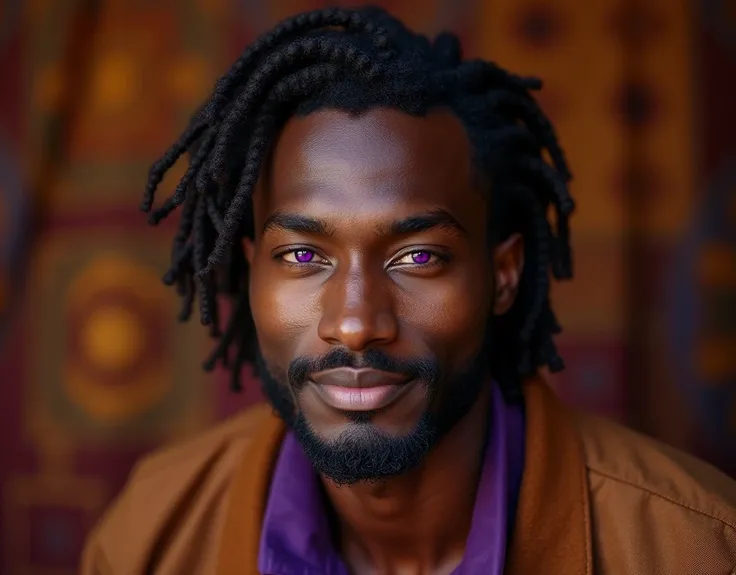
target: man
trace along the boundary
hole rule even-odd
[[[413,33],[380,9],[314,11],[288,20],[254,43],[219,82],[182,137],[152,169],[143,208],[150,212],[155,188],[183,152],[191,153],[189,168],[176,190],[150,217],[155,224],[179,206],[183,212],[166,281],[184,296],[183,320],[190,316],[196,291],[201,319],[220,341],[205,367],[220,361],[231,369],[236,389],[244,362],[252,360],[272,409],[257,407],[192,440],[150,456],[136,468],[127,487],[89,538],[83,561],[83,574],[339,575],[353,573],[608,575],[736,573],[736,486],[715,469],[646,438],[561,406],[537,372],[563,368],[551,337],[559,330],[549,302],[549,270],[559,279],[571,277],[568,218],[574,208],[565,185],[570,177],[552,128],[530,94],[539,82],[510,74],[488,62],[462,60],[457,38],[443,34],[433,42]],[[217,298],[232,297],[234,310],[220,333]]]

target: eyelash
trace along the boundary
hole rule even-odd
[[[415,263],[399,264],[402,266],[409,266],[426,269],[447,263],[450,259],[447,256],[428,249],[417,249],[405,253],[400,257],[395,259],[399,260],[417,253],[428,253],[433,260],[423,264]],[[303,247],[297,247],[286,250],[274,255],[274,259],[278,260],[283,264],[289,266],[302,268],[307,266],[320,265],[325,265],[321,262],[293,262],[284,260],[284,256],[302,251],[312,252],[317,258],[321,257],[315,250]]]

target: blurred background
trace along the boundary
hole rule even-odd
[[[137,209],[148,167],[183,128],[188,116],[247,43],[288,14],[325,5],[319,1],[207,0],[0,0],[0,438],[1,519],[0,572],[4,575],[73,575],[86,532],[121,486],[136,457],[162,443],[200,430],[257,398],[255,385],[239,397],[229,393],[224,375],[205,376],[199,368],[210,343],[197,321],[183,327],[175,323],[178,299],[159,282],[169,256],[171,225],[151,230]],[[555,288],[554,301],[565,330],[559,342],[569,368],[553,381],[566,402],[604,414],[692,452],[736,476],[736,11],[734,0],[387,0],[382,3],[415,28],[432,34],[446,28],[462,34],[468,55],[489,58],[517,72],[538,75],[546,82],[540,101],[557,126],[575,175],[573,190],[580,206],[573,221],[576,281]]]

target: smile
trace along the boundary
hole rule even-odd
[[[329,406],[340,411],[350,411],[354,412],[379,410],[387,407],[401,398],[412,386],[414,380],[400,384],[389,384],[366,387],[361,387],[320,384],[310,380],[309,384],[314,390],[320,399]]]

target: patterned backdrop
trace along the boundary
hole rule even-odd
[[[256,398],[254,386],[242,397],[231,396],[221,374],[206,378],[198,368],[209,342],[200,327],[176,325],[176,300],[158,281],[166,265],[171,229],[150,230],[136,210],[148,165],[180,131],[188,115],[248,40],[290,13],[322,4],[303,0],[158,0],[0,0],[0,379],[2,383],[0,475],[0,573],[11,575],[73,575],[85,533],[123,482],[134,459],[161,443],[199,430]],[[383,2],[413,26],[431,33],[448,27],[462,34],[469,54],[487,56],[517,71],[541,76],[547,84],[541,102],[557,125],[575,173],[574,192],[580,202],[575,224],[576,281],[555,289],[554,298],[566,330],[561,343],[570,368],[554,382],[567,401],[608,415],[697,453],[736,475],[736,112],[736,3],[732,0],[599,0],[395,0]]]

